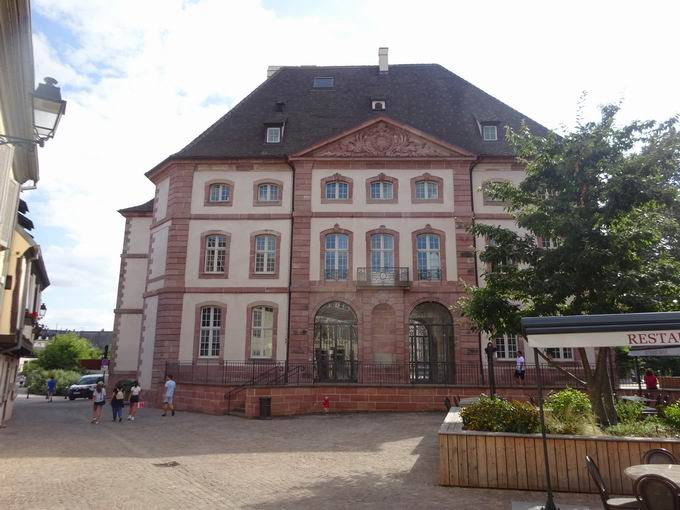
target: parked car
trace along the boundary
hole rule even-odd
[[[77,383],[70,386],[68,390],[68,398],[73,401],[77,398],[92,398],[97,382],[104,380],[104,374],[89,374],[83,376]]]

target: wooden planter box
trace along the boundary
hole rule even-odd
[[[439,450],[440,454],[439,485],[450,486],[507,489],[545,490],[544,453],[540,434],[521,434],[462,431],[462,422],[456,409],[452,408],[439,431]],[[553,490],[565,492],[596,493],[597,489],[592,483],[585,464],[585,456],[590,455],[597,464],[611,494],[632,494],[632,482],[622,473],[626,467],[642,463],[641,457],[648,449],[664,447],[680,458],[680,440],[647,438],[623,438],[608,436],[582,436],[548,435],[549,465]]]
[[[680,388],[680,377],[674,376],[660,376],[658,377],[660,389]]]

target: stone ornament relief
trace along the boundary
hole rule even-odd
[[[314,156],[331,157],[355,157],[359,156],[370,157],[444,157],[451,156],[452,152],[438,146],[414,135],[407,131],[383,122],[379,122],[354,134],[330,144],[315,152]]]

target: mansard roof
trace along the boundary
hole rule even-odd
[[[119,213],[125,216],[126,214],[145,213],[153,213],[153,209],[154,199],[151,200],[139,205],[126,208],[118,210]]]
[[[168,159],[273,158],[289,156],[382,115],[422,131],[442,141],[477,155],[492,156],[512,156],[513,152],[504,139],[504,126],[518,129],[524,121],[536,134],[547,134],[546,128],[439,65],[433,64],[410,64],[406,65],[390,65],[388,73],[380,73],[377,66],[320,67],[313,66],[283,67],[192,142]],[[281,143],[265,143],[265,128],[268,124],[284,125]],[[483,142],[481,128],[484,123],[497,125],[499,141]],[[334,79],[332,88],[313,89],[314,77],[330,77]],[[385,111],[372,111],[371,100],[386,100]]]

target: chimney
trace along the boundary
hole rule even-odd
[[[380,47],[379,50],[379,70],[381,73],[386,72],[384,73],[388,72],[388,48],[386,47]]]
[[[284,66],[269,65],[267,69],[267,79],[268,79],[279,70],[279,69]]]

